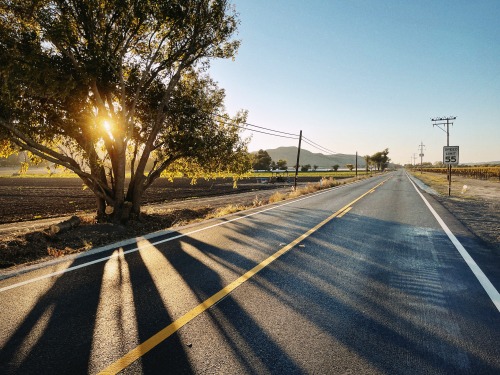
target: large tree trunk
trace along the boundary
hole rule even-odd
[[[139,219],[142,201],[142,197],[144,190],[143,186],[144,182],[144,175],[136,174],[130,181],[126,197],[126,202],[130,202],[130,214],[129,219]]]
[[[97,220],[98,222],[102,222],[106,221],[106,211],[105,213],[106,207],[106,201],[102,198],[98,197],[96,198],[97,212]]]
[[[114,158],[112,160],[114,177],[113,186],[114,197],[112,219],[112,223],[120,223],[128,220],[128,213],[125,213],[125,219],[124,216],[124,210],[128,209],[124,206],[125,200],[125,196],[124,192],[125,186],[125,170],[126,164],[125,145],[121,142],[115,142]]]

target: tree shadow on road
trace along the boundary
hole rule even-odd
[[[75,372],[87,372],[92,343],[94,327],[94,318],[99,302],[101,283],[91,283],[86,275],[69,272],[60,276],[36,302],[6,342],[0,354],[1,373],[37,374],[44,373],[62,374]],[[22,290],[12,290],[7,292],[2,296],[4,308],[23,312],[23,303],[28,303],[28,297],[23,297]],[[105,264],[101,263],[94,266],[93,271],[102,274]],[[14,295],[14,291],[22,294],[14,300],[8,300],[8,295]],[[19,288],[31,290],[40,286],[33,286],[29,284]],[[83,260],[75,260],[71,266],[81,264]],[[72,293],[64,293],[69,285]]]

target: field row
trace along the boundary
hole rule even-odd
[[[452,175],[470,178],[485,180],[496,179],[500,180],[500,166],[494,167],[452,167]],[[447,168],[441,168],[433,167],[431,168],[422,168],[422,172],[436,173],[447,174]],[[419,167],[415,167],[416,171],[421,169]]]

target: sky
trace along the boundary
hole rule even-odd
[[[450,146],[460,146],[460,163],[500,161],[500,1],[422,0],[324,0],[232,0],[241,21],[236,38],[242,43],[234,60],[218,60],[211,63],[210,74],[226,92],[226,110],[233,115],[240,109],[248,110],[247,123],[297,135],[302,129],[304,137],[330,152],[366,155],[388,148],[391,161],[402,164],[413,163],[412,157],[420,155],[419,144],[425,144],[423,162],[441,161],[447,133],[432,124],[431,118],[457,116],[450,128]],[[282,146],[298,146],[298,140],[245,132],[253,135],[248,150],[270,149]],[[303,148],[313,152],[329,153],[304,143]]]

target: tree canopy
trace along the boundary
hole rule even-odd
[[[239,22],[234,9],[226,0],[16,0],[0,0],[0,158],[21,150],[27,150],[34,161],[45,159],[75,172],[96,195],[98,218],[105,220],[120,221],[139,214],[142,194],[157,177],[175,169],[193,177],[220,172],[244,173],[250,166],[245,141],[240,138],[240,125],[246,120],[246,111],[231,117],[224,112],[224,92],[207,74],[210,60],[216,58],[234,58],[240,42],[233,39]],[[126,180],[127,169],[131,179]]]
[[[282,170],[287,170],[287,161],[282,159],[279,159],[276,163],[276,165],[277,169]]]
[[[265,170],[267,171],[271,169],[272,158],[271,157],[268,152],[262,149],[261,149],[254,154],[253,155],[252,164],[252,168],[255,170]]]
[[[307,172],[311,169],[311,165],[309,164],[305,164],[307,165],[302,165],[301,167],[301,171],[303,172]]]
[[[376,153],[370,157],[371,162],[372,162],[376,165],[377,169],[378,170],[382,170],[383,172],[388,165],[389,160],[390,162],[390,158],[388,157],[389,149],[387,148],[382,151]]]

